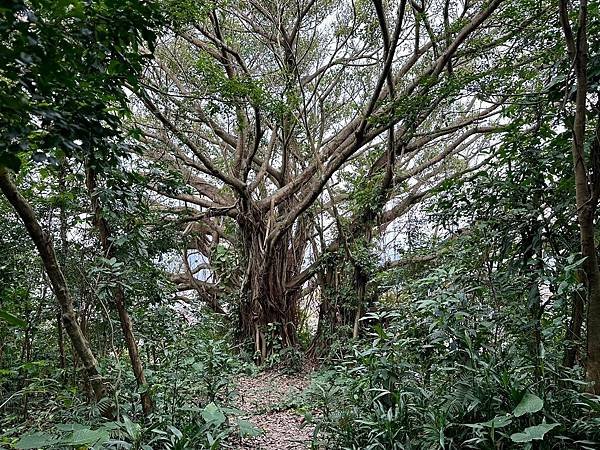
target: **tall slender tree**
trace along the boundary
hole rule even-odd
[[[589,56],[588,27],[589,27],[588,4],[587,0],[583,0],[579,2],[575,27],[573,31],[570,6],[566,0],[560,0],[559,5],[560,21],[565,39],[567,51],[575,76],[574,82],[575,96],[574,116],[571,129],[572,133],[572,152],[575,182],[577,217],[580,235],[581,253],[584,258],[583,267],[584,283],[587,290],[587,318],[586,322],[587,342],[586,376],[591,385],[592,392],[600,393],[600,274],[594,228],[600,194],[600,121],[598,117],[600,104],[592,105],[592,112],[597,124],[590,137],[586,131],[588,123],[589,82],[588,78]],[[589,151],[585,150],[589,145]]]

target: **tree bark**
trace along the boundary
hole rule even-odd
[[[117,311],[121,328],[138,388],[145,387],[147,384],[142,363],[133,330],[133,325],[126,307],[126,297],[123,287],[117,282],[112,291],[114,307]],[[86,181],[89,194],[94,215],[94,223],[98,231],[100,241],[105,258],[111,258],[115,257],[115,252],[111,240],[111,230],[107,221],[102,215],[100,202],[96,192],[97,184],[95,171],[88,165],[86,172]],[[143,413],[147,416],[152,412],[153,406],[152,398],[147,390],[140,394]]]
[[[53,290],[61,308],[62,320],[65,329],[70,338],[74,349],[84,367],[87,378],[94,392],[96,402],[106,397],[107,393],[102,377],[99,371],[97,361],[91,349],[80,328],[73,305],[73,300],[61,268],[58,262],[52,241],[48,233],[43,230],[31,206],[23,196],[19,193],[6,168],[0,166],[0,188],[23,222],[40,255]],[[105,408],[103,414],[108,417],[113,417],[112,408]]]
[[[61,201],[59,210],[60,236],[61,252],[60,250],[61,263],[63,267],[66,265],[68,257],[67,219],[64,202]],[[57,333],[57,337],[59,353],[59,361],[61,369],[63,369],[63,376],[66,380],[66,358],[64,344],[64,339],[63,326],[61,318],[61,313],[59,308],[56,315]],[[66,191],[65,171],[65,167],[61,166],[59,174],[59,184],[60,194],[64,195]]]
[[[362,318],[362,312],[358,310],[358,303],[351,298],[345,298],[349,292],[354,292],[357,288],[356,284],[349,272],[353,268],[344,266],[343,260],[346,256],[337,255],[334,259],[327,262],[317,274],[317,279],[320,295],[319,318],[315,335],[307,352],[311,357],[326,354],[332,343],[336,338],[349,339],[354,335],[358,336],[360,331],[356,320]]]
[[[590,385],[590,392],[600,395],[600,272],[594,236],[594,220],[597,208],[600,184],[600,137],[600,122],[590,147],[591,168],[587,167],[585,155],[586,127],[586,106],[588,86],[587,72],[588,56],[587,23],[587,0],[580,0],[577,33],[574,37],[568,14],[568,1],[561,0],[559,7],[561,23],[565,37],[568,53],[573,63],[576,76],[575,115],[572,130],[573,139],[572,150],[575,178],[577,217],[579,223],[581,254],[585,259],[582,267],[585,278],[584,283],[587,289],[587,299],[588,305],[586,326],[587,336],[586,378]]]
[[[56,317],[57,331],[57,335],[59,354],[59,360],[60,368],[64,371],[66,368],[66,358],[64,344],[63,326],[61,318],[61,314],[59,310]],[[63,377],[66,377],[66,372],[64,372]]]
[[[280,347],[295,347],[298,343],[297,331],[298,317],[299,291],[295,289],[288,289],[287,282],[300,272],[302,249],[295,248],[292,244],[294,240],[289,235],[290,231],[270,248],[265,246],[265,237],[269,224],[269,219],[264,217],[258,210],[251,209],[239,221],[245,251],[244,260],[246,267],[242,288],[243,296],[239,312],[240,328],[243,339],[254,341],[254,346],[261,362],[270,356],[275,349],[278,339]]]

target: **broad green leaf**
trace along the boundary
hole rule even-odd
[[[15,316],[7,311],[3,309],[0,309],[0,319],[4,320],[6,322],[10,325],[22,328],[27,328],[27,323],[23,320]]]
[[[520,402],[514,410],[513,413],[515,417],[519,417],[525,414],[530,413],[534,413],[540,411],[543,407],[543,400],[534,394],[526,393]]]
[[[76,423],[67,423],[65,424],[58,424],[56,425],[56,429],[60,431],[73,431],[80,430],[89,429],[88,427],[82,424]]]
[[[176,439],[181,439],[183,438],[183,434],[180,430],[173,426],[169,425],[166,427],[178,438]]]
[[[512,441],[515,442],[520,443],[531,442],[533,439],[529,434],[522,432],[518,433],[515,433],[510,436]]]
[[[222,411],[212,402],[206,406],[202,412],[202,418],[208,423],[218,426],[225,422],[226,418]]]
[[[37,449],[46,447],[55,444],[58,440],[52,436],[45,433],[39,432],[25,435],[21,437],[19,441],[15,445],[15,449]]]
[[[123,423],[127,432],[129,436],[135,439],[139,437],[141,430],[141,426],[138,424],[131,421],[127,416],[123,416]]]
[[[71,438],[68,443],[71,445],[80,446],[84,445],[88,446],[92,446],[98,444],[103,443],[109,440],[110,438],[109,432],[106,430],[100,430],[83,429],[79,430],[75,430]]]
[[[243,437],[254,437],[259,436],[263,433],[259,428],[255,427],[252,423],[246,420],[242,419],[237,419],[237,423],[239,428],[240,434]]]
[[[178,409],[178,410],[188,412],[201,412],[202,410],[203,409],[193,406],[183,406],[179,408]]]
[[[511,435],[511,440],[518,443],[531,442],[534,440],[542,440],[547,432],[551,430],[560,425],[559,423],[549,424],[543,423],[538,425],[526,428],[523,432],[519,433],[515,433]]]
[[[496,429],[504,427],[512,423],[512,420],[510,416],[497,416],[491,420],[486,422],[481,423],[482,426]]]

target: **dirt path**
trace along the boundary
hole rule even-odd
[[[308,386],[309,382],[307,374],[287,375],[271,371],[262,373],[255,377],[242,377],[237,380],[237,391],[239,396],[236,407],[246,412],[245,418],[264,431],[263,435],[253,438],[245,438],[237,444],[239,449],[282,450],[304,450],[309,448],[313,430],[310,426],[302,426],[303,417],[289,407]]]

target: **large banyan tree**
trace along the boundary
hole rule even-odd
[[[488,83],[500,59],[496,59],[499,46],[525,38],[520,34],[529,22],[518,14],[507,12],[510,3],[500,0],[452,2],[448,1],[334,2],[328,0],[248,1],[193,3],[171,2],[176,13],[172,29],[162,36],[137,96],[136,125],[140,129],[151,187],[167,218],[181,223],[184,272],[171,275],[179,290],[195,290],[216,312],[224,312],[223,297],[234,298],[242,337],[255,343],[255,349],[264,357],[271,351],[268,333],[273,333],[284,347],[296,345],[300,303],[308,283],[317,273],[322,283],[327,281],[321,256],[341,246],[342,232],[370,240],[373,227],[385,228],[445,177],[456,176],[483,162],[480,156],[468,163],[474,149],[489,145],[489,134],[500,129],[495,119],[504,99]],[[344,202],[352,188],[345,170],[359,161],[372,192],[363,208],[351,209]],[[358,266],[355,275],[359,298],[366,281]],[[224,269],[223,254],[234,255],[233,268]],[[511,22],[499,32],[499,22]],[[439,165],[453,157],[453,164]]]

